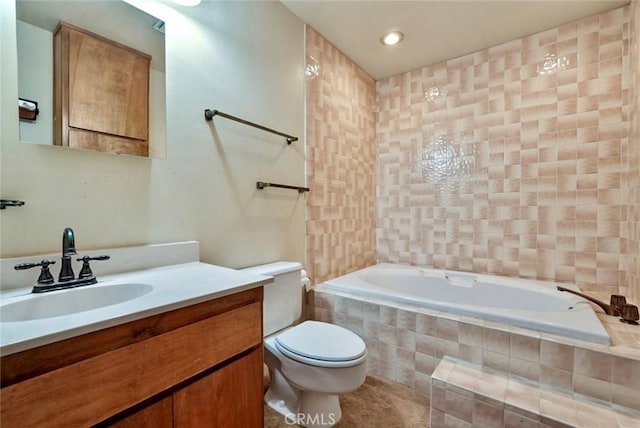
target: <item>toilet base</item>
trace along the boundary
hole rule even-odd
[[[313,392],[307,392],[303,391],[300,395],[300,400],[298,412],[298,424],[305,427],[310,428],[332,427],[340,420],[342,415],[338,395]]]
[[[297,424],[303,427],[310,428],[326,428],[334,426],[340,420],[342,415],[338,395],[297,390],[290,385],[278,370],[271,370],[271,384],[264,398],[265,403],[271,408],[282,415],[288,424]]]
[[[295,423],[299,400],[299,392],[289,385],[279,371],[275,370],[270,370],[270,385],[264,397],[264,402],[271,408],[285,417],[287,423]]]

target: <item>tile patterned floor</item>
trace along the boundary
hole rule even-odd
[[[428,427],[429,417],[429,400],[427,396],[404,386],[376,377],[368,376],[363,385],[357,390],[340,398],[343,415],[341,421],[334,427],[339,428],[374,428],[378,427],[393,428]],[[274,411],[265,405],[265,411],[264,428],[287,428],[293,426],[286,423],[283,416]]]

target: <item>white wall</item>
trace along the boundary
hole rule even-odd
[[[151,68],[149,72],[149,158],[166,159],[166,126],[167,118],[166,114],[165,79],[165,73]]]
[[[146,159],[28,144],[18,143],[17,81],[15,39],[15,7],[12,1],[1,4],[0,124],[1,128],[1,197],[26,201],[26,206],[0,211],[1,257],[7,257],[59,251],[62,229],[68,225],[76,231],[76,245],[79,250],[184,240],[200,240],[201,260],[231,267],[239,267],[281,259],[304,261],[304,218],[305,196],[293,191],[270,189],[259,191],[254,188],[257,180],[304,185],[303,96],[304,24],[278,2],[204,2],[196,8],[170,7],[162,3],[134,0],[166,23],[167,131],[167,160]],[[288,147],[282,138],[220,118],[208,123],[203,118],[203,108],[215,108],[298,136],[302,139]]]
[[[53,33],[21,21],[17,21],[18,45],[18,51],[23,52],[18,59],[18,79],[19,97],[38,102],[40,112],[35,121],[20,121],[20,139],[25,142],[30,142],[42,144],[53,144],[53,115],[52,111],[53,101]]]

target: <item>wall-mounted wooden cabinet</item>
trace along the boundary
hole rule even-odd
[[[54,144],[64,146],[116,153],[148,156],[149,114],[149,72],[151,56],[69,24],[61,22],[54,33]]]

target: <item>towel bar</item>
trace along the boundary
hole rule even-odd
[[[219,116],[250,126],[275,134],[285,137],[288,145],[289,145],[293,142],[298,140],[298,138],[272,129],[237,117],[224,113],[218,110],[204,109],[204,116],[206,121],[211,121],[215,115]]]
[[[257,183],[256,181],[256,188],[259,189],[263,189],[267,187],[272,187],[288,189],[298,190],[299,193],[301,193],[310,191],[310,189],[306,187],[294,186],[279,184],[266,182],[262,182],[258,181]]]

